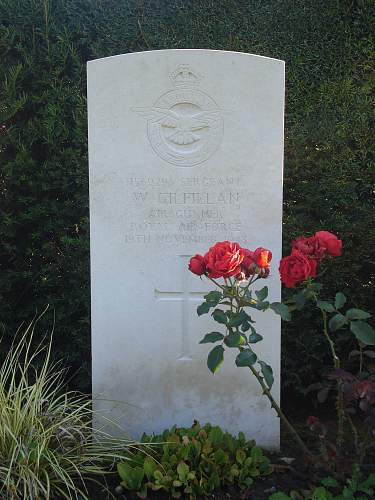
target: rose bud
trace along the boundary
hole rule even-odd
[[[268,277],[270,273],[270,271],[269,267],[263,267],[265,268],[260,268],[259,275],[259,277],[264,279]]]
[[[197,254],[191,258],[189,264],[189,270],[193,273],[199,276],[200,276],[206,273],[206,266],[204,258],[202,255]]]
[[[335,235],[327,231],[319,231],[315,233],[315,237],[326,247],[327,254],[333,257],[337,257],[341,255],[342,251],[342,241],[338,239]]]
[[[243,252],[244,258],[241,265],[241,269],[243,273],[244,273],[246,278],[248,278],[256,272],[256,267],[257,267],[254,261],[254,252],[251,251],[247,249],[243,248],[242,250]]]
[[[262,247],[258,247],[254,252],[254,260],[257,265],[262,268],[264,268],[268,267],[272,259],[272,252],[269,250]]]

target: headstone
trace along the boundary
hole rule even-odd
[[[114,56],[89,62],[88,67],[92,319],[92,378],[97,410],[105,411],[108,418],[118,419],[129,434],[137,438],[143,433],[159,432],[173,425],[190,426],[194,419],[219,425],[231,432],[242,431],[265,447],[276,448],[279,443],[279,421],[248,369],[234,366],[235,350],[227,350],[226,359],[219,373],[213,376],[205,365],[210,346],[198,344],[204,333],[219,329],[209,315],[197,318],[196,307],[213,285],[190,274],[186,267],[190,256],[204,252],[217,241],[232,240],[252,250],[259,246],[270,248],[274,255],[268,284],[272,300],[279,300],[280,288],[277,267],[281,249],[284,81],[284,63],[278,60],[242,53],[201,50],[163,50]],[[280,325],[278,316],[268,312],[257,314],[258,330],[265,338],[257,350],[262,359],[272,365],[275,374],[274,397],[279,399]]]

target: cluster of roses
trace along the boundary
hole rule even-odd
[[[327,256],[336,257],[341,255],[342,247],[342,241],[338,239],[335,235],[327,231],[317,231],[315,235],[310,237],[300,236],[292,242],[292,251],[290,255],[281,259],[279,269],[281,281],[288,288],[292,288],[298,283],[306,280],[311,277],[316,277],[317,269],[318,264]]]
[[[249,278],[254,275],[264,278],[269,275],[269,265],[273,255],[270,250],[260,247],[253,251],[241,247],[238,243],[223,241],[212,246],[204,256],[197,254],[189,260],[189,270],[196,275],[205,275],[211,278],[228,278],[233,276],[240,281]],[[342,241],[328,231],[319,231],[310,237],[300,236],[292,242],[292,251],[290,255],[281,259],[279,269],[281,281],[290,289],[298,283],[306,280],[311,277],[316,277],[318,264],[327,256],[336,257],[341,255],[342,247]]]
[[[227,241],[219,242],[212,246],[204,256],[197,254],[189,260],[189,270],[193,273],[200,276],[205,275],[211,278],[228,278],[233,276],[239,280],[247,279],[251,276],[256,274],[263,278],[268,276],[269,272],[269,265],[272,258],[272,254],[270,250],[260,247],[253,251],[243,248],[237,243]]]

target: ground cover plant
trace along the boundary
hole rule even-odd
[[[375,498],[375,474],[371,474],[365,478],[361,473],[358,467],[354,467],[352,474],[345,481],[340,481],[333,477],[329,476],[322,479],[319,484],[311,490],[306,488],[303,490],[293,490],[288,494],[280,491],[270,495],[269,500],[353,500],[357,499],[364,500]]]
[[[232,484],[240,490],[249,489],[256,478],[266,475],[271,473],[270,463],[260,448],[256,446],[254,441],[248,441],[242,432],[236,438],[219,427],[208,424],[202,426],[196,421],[190,428],[174,427],[165,431],[161,435],[149,436],[145,435],[142,440],[142,444],[150,444],[145,455],[145,448],[141,449],[137,454],[128,456],[129,461],[117,463],[118,471],[122,480],[121,485],[125,490],[135,491],[140,498],[146,498],[154,492],[159,491],[166,491],[173,499],[182,497],[192,499],[211,496],[215,490],[224,489]]]
[[[129,457],[132,442],[125,439],[114,439],[102,430],[92,431],[93,412],[91,408],[92,401],[84,395],[72,392],[66,392],[64,378],[65,370],[51,361],[51,340],[34,344],[34,322],[16,340],[0,369],[0,497],[5,500],[58,499],[88,499],[87,482],[96,482],[105,483],[105,477],[109,472],[111,467],[127,448]]]

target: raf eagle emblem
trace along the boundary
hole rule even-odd
[[[163,94],[149,107],[134,107],[130,109],[147,120],[147,133],[148,139],[154,151],[160,158],[169,163],[181,167],[191,167],[206,161],[220,146],[223,135],[223,121],[222,112],[212,97],[198,88],[201,78],[189,65],[183,64],[178,66],[169,76],[174,88]]]
[[[185,115],[179,114],[170,109],[165,109],[154,107],[148,107],[146,108],[133,108],[134,111],[143,116],[152,123],[158,123],[162,126],[171,129],[171,131],[166,137],[168,140],[177,145],[188,145],[198,141],[202,138],[195,132],[210,127],[211,124],[220,117],[220,111],[204,111],[191,115]]]

